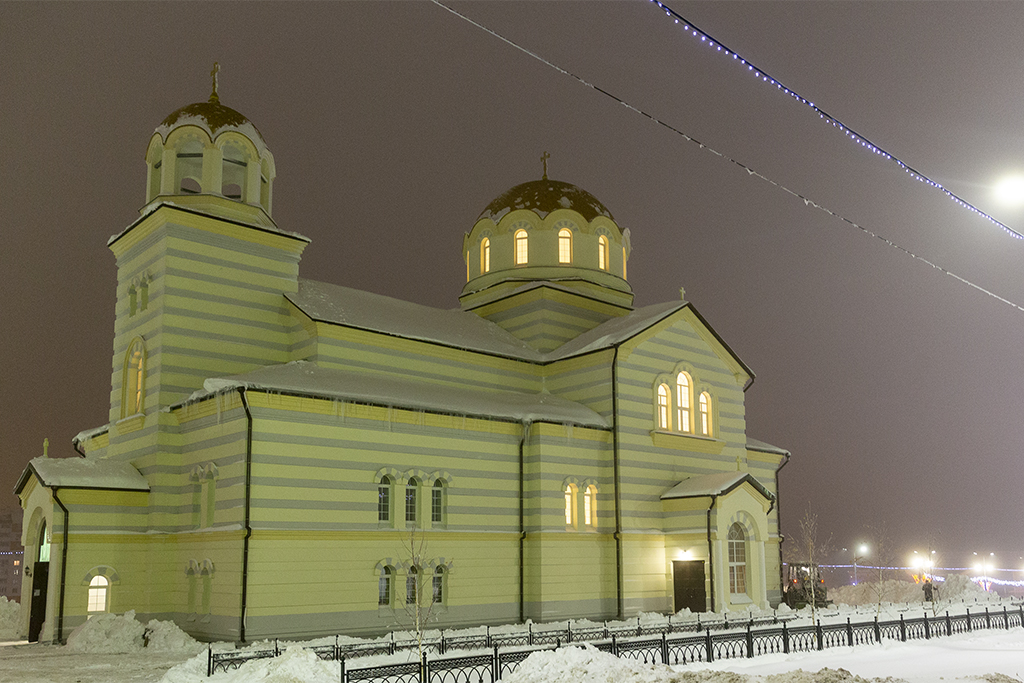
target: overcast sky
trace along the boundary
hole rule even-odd
[[[514,185],[541,176],[540,153],[550,151],[550,176],[593,192],[633,236],[629,276],[638,306],[678,299],[679,288],[757,376],[746,395],[747,434],[793,452],[780,478],[783,533],[791,533],[809,505],[840,547],[873,539],[865,528],[887,522],[906,552],[934,543],[945,566],[963,566],[972,552],[995,552],[1001,566],[1022,566],[1023,313],[813,208],[427,1],[366,3],[0,3],[0,359],[0,490],[8,490],[48,436],[51,457],[72,457],[71,436],[105,423],[108,412],[116,271],[105,240],[135,220],[145,192],[144,154],[153,129],[178,106],[208,99],[211,64],[221,62],[220,100],[251,118],[276,156],[274,217],[280,227],[310,236],[300,275],[443,308],[454,308],[465,277],[461,239],[490,200]],[[850,142],[811,111],[684,33],[646,0],[611,2],[458,2],[453,5],[480,23],[757,171],[988,290],[1024,306],[1024,244]],[[1021,93],[1024,89],[1024,2],[688,2],[669,0],[672,8],[833,115],[1001,220],[1024,231],[1024,212],[996,203],[991,188],[1001,176],[1024,169]]]

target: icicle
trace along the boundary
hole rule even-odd
[[[466,415],[462,414],[461,425],[461,429],[464,430],[466,429]]]
[[[418,425],[421,426],[425,425],[425,411],[421,409],[421,410],[418,411]]]
[[[387,411],[387,429],[390,433],[392,430],[392,425],[393,407],[389,405]]]
[[[570,422],[563,423],[565,431],[567,443],[571,444],[573,440],[573,436],[574,424]]]
[[[217,424],[219,427],[222,423],[222,405],[223,393],[219,392],[214,395],[216,404]]]
[[[342,423],[344,423],[346,418],[346,402],[342,401],[340,403],[340,411],[339,416]]]

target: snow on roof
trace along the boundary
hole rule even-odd
[[[717,473],[692,477],[684,480],[660,496],[662,500],[682,498],[716,496],[729,492],[745,482],[749,482],[762,495],[769,500],[775,498],[762,485],[748,473],[739,471]]]
[[[16,486],[15,493],[21,490],[27,480],[30,473],[34,473],[44,486],[58,488],[112,489],[125,490],[147,491],[151,488],[145,478],[129,462],[83,458],[52,458],[38,457],[31,460]]]
[[[559,360],[615,345],[632,337],[687,305],[682,301],[658,304],[635,310],[626,315],[608,320],[551,352],[541,353],[494,323],[470,312],[437,309],[355,289],[300,278],[298,292],[285,296],[301,310],[315,320],[369,330],[400,337],[437,343],[447,346],[534,362]],[[541,286],[531,282],[527,287]]]
[[[193,207],[179,204],[165,198],[161,197],[153,201],[138,218],[119,232],[109,237],[107,243],[108,247],[130,231],[158,208],[165,206],[188,213],[210,217],[248,227],[258,230],[288,237],[310,243],[311,239],[297,232],[284,230],[278,227],[271,221],[267,224],[252,223],[234,219],[227,219],[222,216]]]
[[[437,309],[351,288],[299,278],[298,293],[286,295],[298,308],[315,320],[343,325],[470,350],[527,360],[541,360],[540,353],[505,330],[473,313],[456,310]]]
[[[451,414],[537,422],[569,423],[581,426],[609,428],[607,420],[588,407],[547,393],[526,393],[511,391],[487,391],[459,386],[447,386],[414,379],[325,368],[308,361],[296,361],[288,364],[266,367],[234,377],[208,379],[204,383],[205,395],[240,387],[280,392],[285,392]],[[189,400],[204,398],[204,392],[196,392]]]
[[[783,455],[792,455],[789,451],[784,449],[750,437],[748,435],[746,445],[747,449]]]
[[[81,431],[72,439],[72,443],[75,444],[82,443],[93,437],[109,432],[110,425],[104,425],[102,426]]]

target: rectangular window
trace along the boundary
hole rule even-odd
[[[745,580],[745,565],[738,565],[734,566],[730,566],[730,591],[734,594],[742,594],[746,593]]]

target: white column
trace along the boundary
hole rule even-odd
[[[202,184],[202,192],[212,194],[221,194],[223,181],[223,155],[222,150],[214,146],[204,148],[203,153]]]
[[[765,558],[765,541],[756,541],[757,566],[759,579],[758,590],[758,597],[754,599],[760,607],[765,608],[767,605],[767,580]]]

